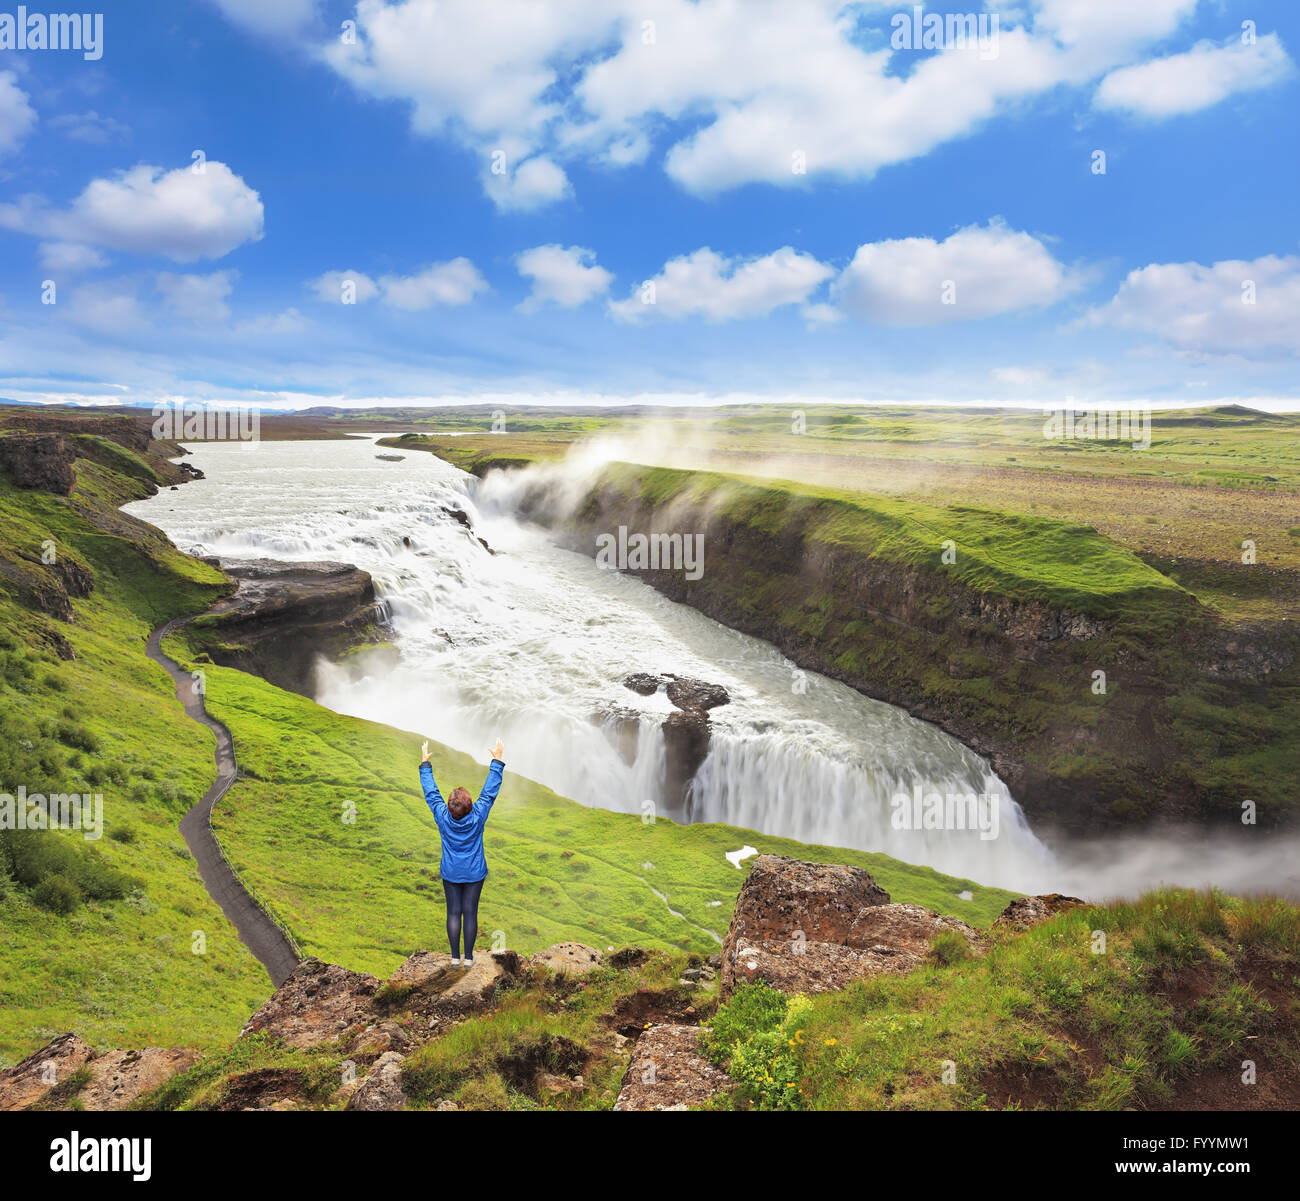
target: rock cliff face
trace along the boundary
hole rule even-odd
[[[237,592],[214,607],[209,615],[195,622],[193,628],[208,655],[217,663],[257,674],[275,685],[308,696],[314,695],[314,668],[319,658],[337,658],[360,644],[379,641],[383,637],[381,615],[370,574],[354,566],[335,563],[288,563],[269,560],[222,560],[221,568],[238,581]]]
[[[1166,701],[1198,692],[1209,676],[1244,702],[1283,706],[1286,695],[1260,686],[1295,683],[1299,637],[1284,623],[1226,632],[1216,616],[1189,596],[1165,598],[1164,627],[1134,632],[1122,617],[1101,617],[995,591],[978,591],[938,568],[881,559],[853,546],[808,536],[806,509],[753,515],[661,484],[639,488],[640,469],[623,465],[599,478],[574,508],[540,478],[519,490],[521,513],[548,526],[569,549],[595,555],[597,534],[624,527],[647,534],[696,531],[705,538],[705,568],[696,580],[676,569],[633,572],[662,593],[728,626],[771,642],[798,666],[819,672],[940,726],[986,757],[1037,826],[1095,836],[1099,830],[1163,820],[1239,821],[1241,797],[1210,785],[1206,747],[1219,743],[1218,712],[1198,720],[1191,704],[1175,715]],[[1260,804],[1261,822],[1289,821],[1285,796]],[[1103,666],[1111,684],[1101,704],[1090,691],[1095,668]],[[1224,705],[1222,689],[1206,699]]]
[[[75,482],[73,467],[74,456],[62,436],[56,433],[24,433],[0,436],[0,469],[8,473],[18,487],[43,490],[58,495],[69,495]]]

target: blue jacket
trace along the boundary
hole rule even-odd
[[[435,782],[430,764],[424,761],[420,765],[420,777],[426,801],[440,830],[442,846],[440,874],[443,880],[454,883],[469,883],[484,879],[487,873],[483,844],[485,823],[502,784],[503,761],[493,759],[488,776],[478,799],[467,814],[459,820],[452,815]]]

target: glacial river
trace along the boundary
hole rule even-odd
[[[325,664],[319,674],[318,701],[335,711],[379,721],[439,740],[484,761],[495,737],[504,739],[509,767],[589,806],[640,813],[647,801],[680,820],[727,822],[766,834],[881,852],[982,882],[1033,892],[1074,888],[1094,896],[1179,875],[1176,858],[1142,851],[1137,875],[1114,878],[1104,889],[1055,861],[985,760],[938,728],[814,673],[800,672],[771,645],[731,630],[584,555],[557,547],[545,531],[516,517],[511,487],[486,485],[431,455],[412,451],[394,463],[376,455],[397,453],[361,440],[196,444],[192,460],[207,477],[126,508],[162,529],[183,549],[222,557],[352,562],[372,574],[403,659],[384,675],[358,679]],[[622,683],[633,672],[672,673],[723,685],[731,702],[711,711],[711,749],[691,782],[685,813],[662,797],[665,751],[660,722],[673,708],[663,693],[642,697]],[[897,795],[981,795],[985,818],[996,808],[996,830],[899,828]],[[619,743],[607,715],[617,709],[634,736]],[[466,513],[473,532],[448,512]],[[1093,857],[1113,869],[1115,855]]]

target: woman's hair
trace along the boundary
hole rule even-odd
[[[464,787],[458,787],[450,795],[446,803],[453,817],[459,820],[467,814],[472,807],[472,799],[470,794]]]

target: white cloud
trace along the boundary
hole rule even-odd
[[[159,273],[155,283],[167,309],[182,319],[202,324],[224,324],[231,314],[228,302],[237,274],[232,271],[219,271],[207,275],[191,274]]]
[[[764,257],[745,260],[725,258],[707,247],[668,261],[657,276],[641,285],[625,300],[610,303],[610,312],[620,319],[633,322],[653,316],[674,319],[698,315],[716,321],[763,316],[779,307],[804,303],[813,290],[835,273],[832,268],[809,255],[786,246]]]
[[[67,210],[51,210],[38,198],[26,197],[17,204],[0,205],[0,227],[56,240],[86,243],[135,253],[161,255],[183,263],[224,256],[242,244],[259,240],[263,235],[264,210],[258,194],[222,162],[208,161],[202,174],[185,167],[167,171],[159,167],[140,165],[110,178],[93,180]]]
[[[1052,303],[1071,292],[1078,284],[1039,240],[1028,233],[1011,230],[995,220],[986,227],[968,226],[941,242],[915,237],[860,245],[851,263],[832,284],[832,299],[849,314],[892,325],[926,325],[985,318],[999,314]]]
[[[92,247],[82,244],[62,242],[46,242],[40,246],[40,261],[44,270],[66,274],[79,273],[98,269],[107,265],[108,260],[98,251]]]
[[[1194,263],[1152,264],[1129,273],[1111,301],[1089,313],[1088,322],[1151,335],[1183,350],[1250,357],[1279,351],[1293,356],[1300,352],[1300,257],[1273,255],[1250,261],[1221,261],[1210,266]],[[1247,303],[1253,293],[1255,303]]]
[[[287,335],[300,333],[310,328],[311,322],[297,308],[291,307],[278,314],[272,314],[255,317],[240,323],[238,327],[238,333],[257,336],[268,335]]]
[[[343,303],[345,296],[350,294],[353,302],[360,304],[379,296],[379,286],[365,273],[349,270],[336,270],[327,272],[308,283],[308,288],[321,300],[326,302]]]
[[[461,306],[470,303],[478,292],[489,290],[488,285],[472,262],[463,256],[446,262],[431,264],[422,271],[407,277],[391,275],[381,277],[379,285],[383,292],[385,303],[395,308],[412,311],[424,310],[436,305]]]
[[[861,179],[890,164],[911,160],[1060,85],[1079,87],[1135,61],[1193,14],[1198,0],[1008,0],[1001,7],[995,59],[972,47],[918,55],[889,47],[889,24],[896,0],[801,0],[798,4],[720,0],[457,0],[359,0],[355,46],[333,39],[318,54],[361,93],[408,104],[415,133],[451,136],[481,156],[484,187],[500,208],[536,208],[569,194],[563,163],[580,159],[612,167],[645,161],[660,142],[666,171],[691,193],[706,194],[756,181],[800,187],[819,174]],[[489,175],[486,166],[496,150],[521,167],[508,176]],[[673,144],[662,145],[671,122],[690,122]],[[877,34],[863,37],[860,16],[874,17]]]
[[[113,337],[144,332],[148,327],[148,321],[138,298],[138,281],[127,278],[81,284],[74,289],[67,307],[68,316],[76,324]]]
[[[314,16],[317,9],[317,0],[212,0],[230,21],[255,33],[262,35],[290,34],[300,31]]]
[[[0,72],[0,155],[12,152],[21,144],[36,123],[37,118],[26,94],[17,84],[17,76],[11,72]]]
[[[1077,70],[1090,72],[1128,57],[1136,50],[1153,43],[1175,32],[1180,24],[1195,12],[1198,0],[1088,0],[1035,0],[1033,18],[1035,32],[1051,38],[1070,51],[1077,61]]]
[[[72,140],[93,144],[106,144],[110,142],[124,140],[132,133],[129,126],[115,119],[92,110],[82,113],[65,113],[50,119],[47,125]]]
[[[1040,368],[1015,366],[1005,366],[991,369],[990,376],[996,382],[1014,390],[1032,389],[1040,387],[1050,379],[1049,372]]]
[[[489,173],[485,176],[485,190],[499,211],[531,211],[555,202],[570,194],[572,189],[565,171],[547,156],[535,156],[524,161],[513,172],[497,175]]]
[[[532,280],[531,294],[519,308],[529,312],[549,302],[564,308],[574,308],[606,292],[614,278],[612,273],[596,264],[594,251],[579,246],[563,247],[555,243],[532,248],[519,254],[515,260],[519,274]]]
[[[415,0],[399,3],[359,0],[356,10],[358,41],[351,46],[336,38],[320,49],[323,59],[364,94],[410,103],[414,130],[425,135],[452,130],[486,154],[504,148],[514,160],[538,145],[546,122],[560,114],[558,103],[546,97],[559,79],[559,62],[601,45],[617,27],[627,0],[476,0]]]
[[[1288,77],[1295,68],[1276,34],[1267,34],[1248,45],[1235,38],[1220,46],[1205,40],[1187,52],[1116,70],[1103,79],[1094,98],[1095,108],[1124,110],[1145,117],[1157,119],[1200,111],[1236,93],[1266,88]]]

